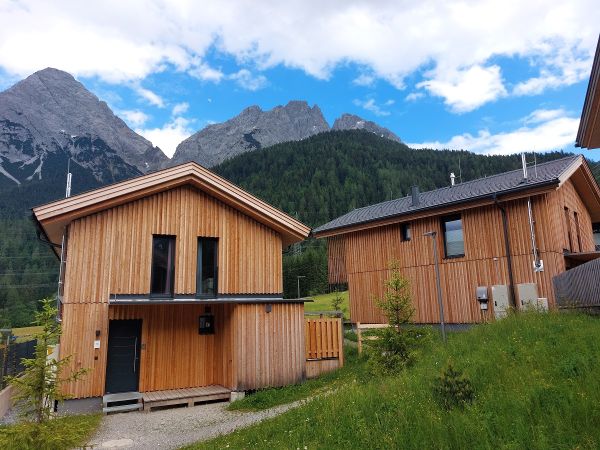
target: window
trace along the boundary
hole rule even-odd
[[[151,295],[162,297],[173,297],[174,287],[175,251],[175,236],[154,235],[153,240],[152,265],[151,276]]]
[[[573,250],[573,241],[572,237],[570,220],[569,209],[566,207],[564,207],[565,220],[568,236],[568,242],[569,246],[567,250],[570,252],[574,251]]]
[[[576,232],[578,247],[578,251],[580,252],[584,251],[582,246],[580,230],[579,217],[577,212],[574,212],[574,220],[576,228]]]
[[[596,248],[596,250],[600,250],[600,223],[594,223],[592,224],[594,241]]]
[[[217,294],[217,276],[218,272],[217,259],[217,244],[218,242],[216,238],[198,238],[197,291],[197,295],[205,297],[215,297]]]
[[[401,240],[404,241],[410,241],[411,239],[411,228],[409,223],[405,223],[401,224]]]
[[[442,224],[444,243],[445,258],[461,257],[464,256],[464,240],[461,216],[452,216],[442,219]]]

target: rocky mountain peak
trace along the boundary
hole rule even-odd
[[[397,142],[401,142],[400,138],[390,130],[379,125],[374,122],[366,120],[356,115],[346,113],[335,120],[332,130],[342,130],[363,129],[378,135],[378,136],[386,138]]]

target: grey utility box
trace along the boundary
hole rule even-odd
[[[508,285],[492,285],[492,298],[494,306],[494,314],[496,319],[504,318],[507,314],[509,309],[509,300]]]
[[[520,306],[524,309],[533,309],[537,308],[537,303],[538,295],[537,284],[533,283],[524,283],[520,284],[517,284],[517,293],[519,301]]]

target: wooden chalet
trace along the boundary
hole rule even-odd
[[[282,294],[282,248],[308,237],[310,228],[197,164],[190,162],[33,208],[34,216],[48,241],[62,247],[63,256],[61,312],[63,331],[60,343],[60,356],[72,355],[72,368],[89,368],[89,374],[80,380],[68,384],[64,389],[75,398],[98,397],[106,394],[168,392],[153,398],[166,400],[176,390],[207,387],[207,399],[219,392],[241,391],[298,382],[303,379],[305,370],[304,311],[302,300],[284,300]]]
[[[555,298],[552,286],[552,277],[568,269],[597,257],[596,244],[600,244],[600,190],[583,156],[571,156],[522,170],[518,170],[421,193],[415,188],[410,196],[354,210],[314,230],[313,234],[328,241],[329,282],[335,284],[347,283],[349,288],[351,322],[382,323],[384,319],[374,302],[374,296],[381,296],[384,290],[384,281],[389,277],[389,261],[397,261],[401,271],[410,281],[416,313],[415,321],[419,323],[437,323],[440,319],[436,283],[433,238],[425,233],[434,232],[437,244],[442,298],[447,323],[470,323],[484,321],[491,317],[504,314],[509,305],[518,308],[534,303],[554,307]]]
[[[584,105],[582,111],[580,123],[576,140],[576,146],[584,148],[593,149],[600,148],[600,38],[599,38],[585,99]]]

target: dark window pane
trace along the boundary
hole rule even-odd
[[[153,236],[152,268],[151,295],[173,296],[175,254],[175,238],[172,236]]]
[[[217,293],[217,239],[211,238],[199,238],[198,245],[198,263],[197,286],[197,294],[205,296],[215,296]]]
[[[446,257],[460,256],[464,255],[464,240],[462,222],[460,218],[452,217],[454,218],[449,218],[443,221],[445,253]]]
[[[410,241],[411,239],[411,229],[410,224],[406,223],[401,225],[401,235],[402,241]]]

